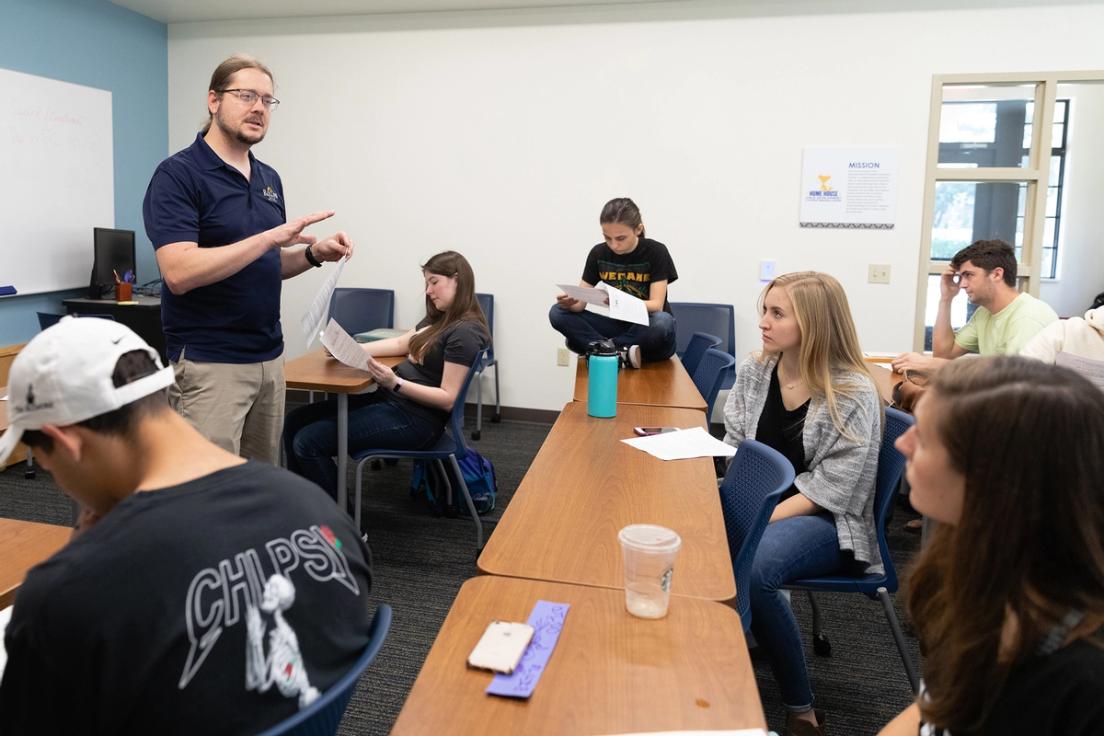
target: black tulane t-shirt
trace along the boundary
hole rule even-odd
[[[349,517],[318,487],[286,471],[263,463],[248,462],[169,489],[133,494],[61,551],[31,571],[20,591],[4,638],[9,658],[0,690],[0,732],[7,734],[254,734],[292,715],[330,687],[356,662],[368,642],[370,575],[362,542]]]
[[[592,285],[602,282],[644,300],[649,299],[651,282],[666,280],[670,284],[677,280],[678,275],[666,246],[657,241],[642,237],[633,252],[622,255],[616,254],[604,243],[595,244],[588,255],[581,280]],[[665,299],[664,311],[671,313],[669,303]]]

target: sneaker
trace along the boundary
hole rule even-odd
[[[635,344],[621,350],[621,359],[624,367],[629,368],[639,369],[642,363],[639,345]]]

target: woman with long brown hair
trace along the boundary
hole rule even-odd
[[[882,731],[885,735],[964,736],[971,734],[1056,734],[1082,736],[1104,732],[1104,408],[1104,394],[1084,378],[1067,369],[1021,358],[998,357],[953,362],[939,370],[916,409],[916,426],[898,440],[898,448],[907,456],[912,505],[940,524],[908,578],[907,608],[925,656],[924,685],[918,700]]]
[[[460,253],[446,251],[435,255],[422,267],[425,284],[426,315],[415,328],[398,337],[361,345],[369,356],[369,371],[381,390],[349,397],[349,452],[370,448],[416,450],[432,446],[442,433],[469,368],[481,350],[490,343],[488,326],[475,296],[475,279],[470,265]],[[283,438],[289,469],[310,479],[336,497],[337,471],[333,458],[337,451],[336,400],[313,403],[291,412],[286,419]],[[373,358],[378,357],[404,355],[408,358],[391,370]]]
[[[781,275],[768,284],[760,299],[762,350],[743,362],[725,408],[726,442],[738,446],[746,439],[758,440],[783,454],[795,468],[795,482],[774,510],[753,560],[750,581],[751,631],[768,656],[787,711],[786,736],[821,735],[823,712],[813,709],[813,695],[805,661],[800,631],[781,588],[788,581],[850,569],[878,571],[881,567],[873,519],[874,486],[882,434],[882,403],[859,348],[857,335],[844,290],[835,278],[819,272],[799,272]]]

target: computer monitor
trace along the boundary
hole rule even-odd
[[[94,232],[94,259],[89,288],[89,298],[98,299],[114,293],[116,274],[121,278],[128,271],[135,275],[134,280],[137,284],[135,256],[135,231],[95,227]]]

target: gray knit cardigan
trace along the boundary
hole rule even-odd
[[[797,490],[816,504],[832,513],[835,521],[840,549],[852,551],[856,560],[867,564],[867,573],[879,573],[884,570],[878,549],[873,514],[875,483],[882,436],[882,417],[881,400],[875,385],[868,377],[856,372],[833,372],[833,384],[851,389],[853,396],[836,394],[837,407],[844,424],[857,441],[846,438],[837,431],[823,396],[813,396],[810,401],[803,429],[803,443],[808,470],[795,478]],[[755,439],[758,422],[767,398],[771,375],[778,358],[769,355],[761,362],[752,355],[740,365],[734,387],[729,394],[724,411],[726,431],[725,442],[736,447],[745,439]]]

